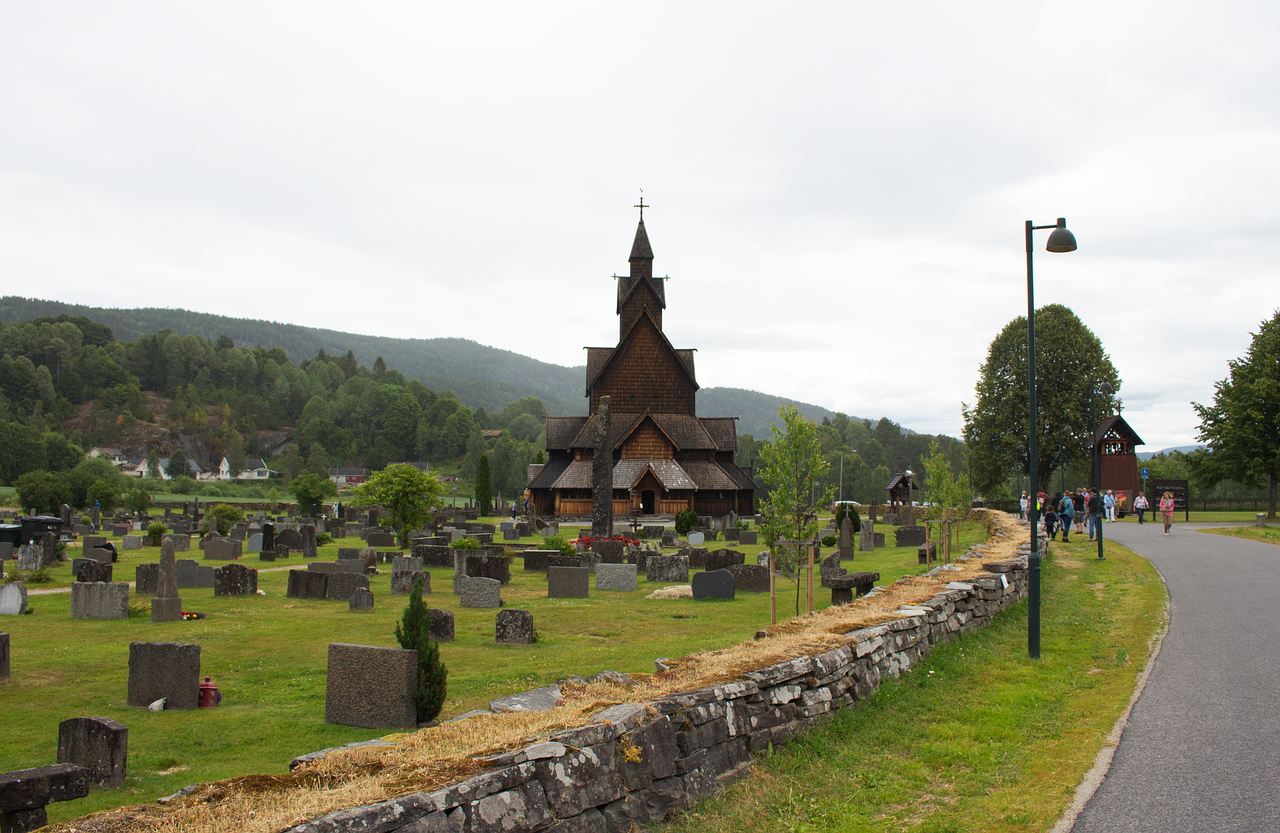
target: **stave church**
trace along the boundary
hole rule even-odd
[[[738,440],[734,417],[699,417],[696,413],[696,380],[693,349],[676,349],[663,334],[663,313],[666,308],[665,278],[653,277],[653,255],[643,219],[643,204],[629,259],[629,275],[615,276],[620,337],[615,347],[588,347],[585,394],[589,401],[589,416],[546,416],[547,463],[530,467],[528,486],[531,512],[544,517],[590,517],[592,513],[592,471],[600,397],[610,396],[610,427],[613,460],[612,485],[614,516],[670,516],[689,508],[708,516],[755,514],[755,486],[750,468],[739,467],[734,460]]]

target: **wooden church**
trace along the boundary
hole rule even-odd
[[[547,463],[530,467],[530,508],[536,515],[562,517],[592,516],[592,469],[596,416],[602,396],[610,396],[614,516],[671,515],[692,507],[699,515],[755,514],[752,470],[735,465],[736,437],[735,418],[697,417],[694,350],[674,348],[662,332],[662,314],[666,307],[665,278],[653,277],[653,255],[644,225],[643,205],[631,252],[629,276],[616,276],[619,340],[616,347],[588,347],[585,396],[589,398],[589,416],[546,416]]]
[[[1144,445],[1143,441],[1120,415],[1116,414],[1103,419],[1093,438],[1095,458],[1101,465],[1100,479],[1094,480],[1095,472],[1091,472],[1090,482],[1100,482],[1103,490],[1123,491],[1131,501],[1142,488],[1136,454],[1136,446]]]

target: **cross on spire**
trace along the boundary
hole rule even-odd
[[[643,189],[640,189],[641,196],[639,203],[632,206],[640,209],[640,221],[643,222],[643,210],[646,206],[643,201]]]

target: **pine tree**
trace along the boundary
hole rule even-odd
[[[440,712],[445,701],[447,672],[445,665],[440,661],[437,643],[430,638],[430,616],[423,599],[424,581],[421,576],[415,579],[409,602],[402,617],[402,622],[396,626],[395,637],[403,649],[418,650],[418,687],[415,698],[418,723],[424,723],[433,720]]]
[[[492,495],[491,472],[491,465],[487,455],[481,455],[475,477],[475,491],[474,496],[478,506],[479,516],[490,516]]]

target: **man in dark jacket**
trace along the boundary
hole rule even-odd
[[[1091,488],[1089,494],[1087,503],[1087,507],[1089,518],[1089,540],[1093,541],[1099,530],[1099,525],[1101,521],[1102,503],[1101,496],[1096,488]]]

